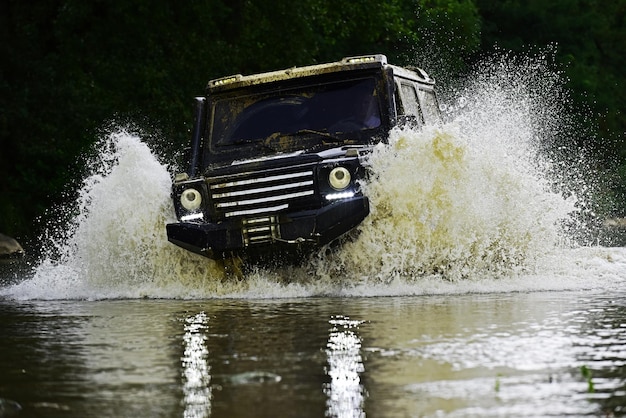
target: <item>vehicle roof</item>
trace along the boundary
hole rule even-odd
[[[262,73],[251,75],[245,75],[237,74],[216,79],[210,80],[207,86],[207,92],[215,92],[285,80],[346,71],[350,71],[375,68],[383,68],[388,67],[392,68],[395,75],[428,84],[434,84],[434,80],[428,76],[426,72],[418,68],[411,70],[393,65],[387,63],[387,59],[385,55],[379,54],[359,56],[346,57],[339,61],[335,62],[299,67],[293,67],[281,70]]]

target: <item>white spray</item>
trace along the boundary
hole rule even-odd
[[[16,286],[16,294],[25,293],[28,298],[71,298],[162,297],[194,297],[194,289],[205,295],[212,292],[219,292],[219,283],[223,275],[222,270],[213,262],[178,248],[167,241],[165,223],[175,221],[170,196],[171,178],[166,167],[159,163],[148,147],[135,135],[121,130],[108,135],[97,146],[98,152],[90,162],[92,173],[83,182],[74,210],[76,214],[71,223],[60,230],[49,231],[50,238],[44,248],[46,256],[35,272],[34,278]]]
[[[14,298],[125,298],[148,297],[185,298],[214,297],[299,297],[315,295],[390,295],[535,290],[590,287],[594,277],[609,277],[615,283],[625,280],[626,254],[622,249],[572,249],[562,226],[581,205],[572,193],[565,197],[546,173],[555,170],[550,160],[543,157],[539,145],[563,126],[557,77],[534,62],[515,67],[502,62],[490,63],[486,72],[476,76],[475,81],[458,92],[454,106],[448,106],[449,122],[418,131],[409,129],[392,131],[388,146],[378,145],[370,160],[373,176],[362,188],[371,201],[371,214],[358,229],[357,236],[334,251],[323,251],[301,268],[259,269],[241,281],[226,277],[215,262],[187,252],[167,242],[164,225],[175,220],[170,195],[171,175],[139,137],[122,130],[110,134],[100,144],[91,175],[83,182],[72,223],[60,233],[52,231],[49,244],[54,249],[37,268],[34,277],[0,292]]]
[[[543,61],[535,59],[520,66],[503,59],[489,64],[486,72],[477,74],[462,90],[457,91],[457,104],[448,107],[450,121],[442,126],[428,127],[421,131],[407,129],[393,131],[389,137],[390,146],[378,146],[371,160],[374,178],[363,187],[371,201],[372,213],[361,226],[359,238],[338,255],[345,270],[389,282],[397,276],[410,278],[434,275],[449,280],[454,280],[532,271],[539,259],[565,243],[568,239],[562,228],[580,204],[574,195],[565,198],[546,174],[553,170],[551,161],[540,153],[541,142],[570,129],[569,121],[560,117],[564,104],[557,77],[540,66]]]

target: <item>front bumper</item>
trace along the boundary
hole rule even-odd
[[[298,250],[304,246],[318,247],[331,242],[360,224],[369,213],[369,202],[366,196],[358,196],[353,198],[335,202],[319,209],[303,211],[295,213],[284,213],[264,216],[252,219],[238,219],[221,221],[216,223],[188,223],[182,222],[170,224],[166,226],[169,241],[185,249],[212,259],[221,259],[237,254],[258,255],[270,252]],[[266,235],[255,235],[259,229],[268,231]]]

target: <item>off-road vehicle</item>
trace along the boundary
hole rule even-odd
[[[235,75],[209,81],[204,97],[196,97],[195,116],[187,171],[176,175],[173,183],[172,196],[178,222],[166,225],[169,242],[212,259],[255,258],[266,256],[302,255],[336,240],[356,227],[369,213],[369,202],[360,189],[360,182],[367,178],[367,158],[375,144],[387,141],[390,130],[399,124],[410,123],[418,125],[439,122],[440,115],[432,79],[421,69],[408,69],[388,64],[384,54],[344,58],[338,62],[294,68],[248,76]]]

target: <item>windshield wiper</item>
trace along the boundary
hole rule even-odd
[[[235,145],[250,144],[255,143],[260,141],[260,139],[239,139],[228,143],[227,145]]]
[[[309,129],[301,129],[290,135],[312,134],[315,134],[321,136],[325,138],[331,139],[333,143],[342,143],[342,144],[346,143],[346,140],[337,137],[327,132]]]
[[[234,141],[229,144],[230,146],[235,145],[240,145],[249,144],[260,145],[264,148],[268,150],[273,152],[277,152],[278,150],[269,143],[269,141],[260,139],[241,139]],[[275,135],[274,133],[270,138]]]
[[[313,150],[321,147],[333,144],[336,145],[358,145],[362,143],[358,140],[354,139],[343,139],[333,135],[327,132],[314,130],[310,129],[302,129],[290,135],[309,134],[315,134],[320,136],[324,138],[328,138],[330,140],[322,140],[321,143],[318,143],[310,147],[309,150]]]

